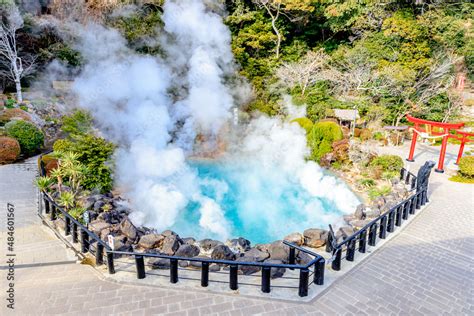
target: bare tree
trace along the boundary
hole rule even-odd
[[[0,35],[0,74],[9,79],[15,83],[17,99],[18,103],[23,102],[22,94],[21,79],[33,71],[35,56],[28,54],[20,54],[17,44],[17,32],[23,25],[23,20],[16,6],[12,4],[1,8]]]

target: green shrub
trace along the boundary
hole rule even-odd
[[[58,140],[54,143],[53,148],[55,152],[69,152],[77,154],[77,160],[85,166],[84,178],[81,183],[84,188],[91,190],[96,188],[104,192],[109,191],[112,187],[111,168],[105,164],[109,161],[114,150],[114,145],[102,138],[87,134],[86,135],[76,136],[70,139],[66,139]]]
[[[398,172],[402,168],[404,164],[402,158],[396,155],[382,155],[377,157],[370,162],[370,166],[375,167],[381,167],[382,171],[386,172],[387,171],[393,171]]]
[[[377,184],[376,183],[374,179],[366,178],[362,179],[361,179],[358,181],[360,185],[368,188],[373,187]]]
[[[7,99],[5,102],[5,107],[8,108],[14,108],[14,106],[16,103],[17,102],[13,99]]]
[[[391,187],[389,186],[382,186],[384,187],[376,188],[372,188],[368,191],[368,195],[371,200],[373,200],[380,196],[384,196],[390,193],[391,191]]]
[[[22,153],[28,156],[37,153],[44,143],[44,135],[34,124],[20,120],[8,122],[5,126],[6,131],[9,136],[17,139],[20,145]]]
[[[331,122],[319,122],[313,125],[311,132],[308,136],[308,143],[311,149],[311,159],[318,162],[324,155],[332,151],[332,143],[339,140],[343,139],[343,135],[342,131],[340,127],[337,123]]]
[[[376,140],[383,140],[385,138],[383,133],[381,132],[374,132],[373,135],[373,139]]]
[[[61,129],[70,135],[84,135],[92,130],[92,116],[88,112],[81,110],[75,110],[72,114],[62,117],[62,124]]]
[[[292,120],[291,122],[295,122],[299,124],[303,129],[305,129],[307,134],[310,133],[313,127],[313,122],[309,119],[305,117],[301,117],[303,118],[297,118]]]
[[[465,156],[460,159],[459,164],[459,172],[463,177],[470,178],[474,178],[474,156]]]

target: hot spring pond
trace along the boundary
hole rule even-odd
[[[316,189],[327,193],[317,194],[312,194],[302,187],[300,180],[295,176],[291,176],[277,170],[266,170],[245,162],[213,162],[192,162],[191,166],[195,169],[198,175],[200,188],[203,195],[215,201],[220,207],[218,212],[210,212],[204,218],[201,204],[196,202],[189,203],[187,208],[181,212],[171,229],[179,233],[181,237],[212,238],[221,240],[231,238],[244,237],[254,243],[265,243],[280,239],[293,232],[301,232],[308,228],[327,228],[327,225],[339,222],[344,214],[354,210],[353,208],[358,202],[357,198],[344,183],[320,168],[317,169],[321,178],[315,180]],[[341,209],[341,204],[334,198],[340,194],[343,200],[351,201],[346,211]]]

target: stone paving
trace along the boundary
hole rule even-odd
[[[474,262],[472,256],[474,249],[474,186],[450,182],[447,175],[434,173],[431,179],[431,204],[400,233],[364,261],[338,280],[322,294],[309,303],[298,303],[195,291],[176,290],[172,285],[160,288],[135,285],[120,284],[104,280],[92,267],[76,263],[74,254],[69,250],[44,226],[36,215],[37,201],[32,183],[36,172],[35,159],[20,164],[0,166],[0,203],[2,211],[0,223],[1,258],[0,297],[0,315],[84,314],[93,315],[121,314],[126,315],[298,315],[306,314],[317,315],[474,315]],[[6,202],[14,204],[16,212],[15,251],[17,255],[15,275],[15,311],[6,309],[6,234]],[[413,171],[427,159],[436,160],[436,151],[421,145],[412,167]],[[382,150],[404,155],[408,152],[406,147],[388,148]],[[453,159],[457,148],[449,147],[448,159]]]

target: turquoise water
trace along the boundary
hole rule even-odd
[[[253,243],[264,243],[281,239],[288,234],[310,228],[327,228],[328,224],[338,221],[343,214],[332,202],[325,199],[312,196],[300,186],[297,180],[276,170],[269,172],[245,162],[193,162],[192,167],[196,169],[199,177],[202,194],[216,201],[220,206],[225,219],[216,220],[214,224],[226,227],[227,234],[225,238],[245,237]],[[192,202],[180,214],[175,224],[171,228],[184,237],[189,236],[200,238],[210,238],[223,239],[223,236],[219,236],[202,227],[200,223],[201,214],[199,210],[200,206],[199,202]]]

